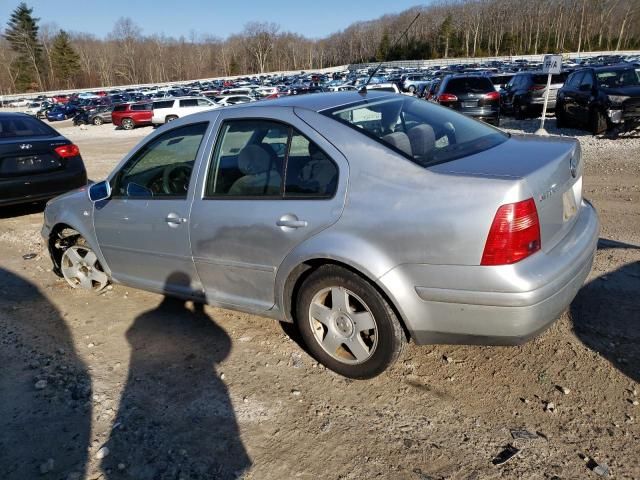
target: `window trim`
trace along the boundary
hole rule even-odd
[[[340,166],[325,150],[296,127],[282,120],[264,117],[249,117],[233,118],[222,119],[215,137],[215,144],[211,154],[207,162],[207,166],[202,189],[201,200],[222,200],[226,201],[241,200],[299,200],[331,200],[336,197],[340,180]],[[253,195],[249,196],[211,195],[207,195],[207,187],[211,172],[213,160],[222,144],[223,127],[228,123],[238,121],[265,121],[282,125],[286,127],[289,131],[288,136],[285,157],[283,161],[283,172],[280,193],[275,195]],[[304,137],[310,143],[314,143],[325,156],[333,163],[337,170],[338,176],[335,189],[330,196],[306,196],[302,195],[294,196],[287,196],[285,190],[291,141],[293,130],[294,130]]]
[[[146,201],[153,200],[189,200],[189,190],[192,184],[191,179],[198,167],[198,161],[199,153],[203,147],[203,141],[204,141],[211,122],[209,121],[203,121],[184,125],[178,126],[154,137],[147,142],[141,147],[136,150],[109,180],[111,187],[112,194],[110,199],[125,200],[142,200]],[[115,193],[117,190],[116,185],[123,170],[138,153],[158,138],[182,128],[203,124],[206,125],[203,135],[197,150],[192,171],[192,175],[189,180],[189,187],[186,192],[185,196],[168,195],[162,196],[133,196],[119,195]]]

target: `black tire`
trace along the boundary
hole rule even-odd
[[[306,278],[299,291],[296,308],[296,321],[301,335],[310,353],[321,363],[331,370],[346,377],[356,379],[368,379],[377,376],[394,363],[401,354],[407,342],[405,334],[400,322],[389,304],[373,285],[358,275],[344,268],[333,265],[327,265],[319,268]],[[326,289],[335,287],[355,294],[372,316],[376,329],[376,342],[371,349],[370,356],[360,363],[351,363],[347,360],[342,361],[329,354],[322,346],[314,331],[310,314],[311,304],[315,297]],[[345,342],[337,349],[344,349]],[[326,330],[325,337],[330,333]],[[354,333],[352,337],[361,333]]]
[[[133,120],[129,118],[126,118],[122,120],[121,124],[123,129],[128,130],[132,130],[135,126],[135,124]]]
[[[173,121],[179,118],[175,115],[170,115],[165,118],[165,123],[168,123]]]
[[[606,118],[599,109],[593,109],[589,117],[589,122],[590,130],[593,135],[598,135],[606,132],[608,127]]]
[[[93,125],[94,125],[98,126],[103,124],[104,122],[102,118],[98,116],[93,118]]]
[[[416,87],[414,85],[410,85],[408,88],[408,90],[411,94],[415,94],[416,90]]]

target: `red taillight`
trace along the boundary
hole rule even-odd
[[[484,95],[484,99],[488,100],[495,101],[500,99],[500,95],[499,92],[495,91],[494,92],[490,92]]]
[[[482,258],[481,265],[503,265],[516,263],[541,249],[541,244],[539,218],[534,200],[531,198],[520,202],[503,205],[499,208],[495,216],[488,235]]]
[[[451,94],[447,93],[443,93],[438,96],[437,99],[439,103],[455,102],[459,100],[458,99],[456,95]]]
[[[69,145],[64,145],[54,148],[55,152],[62,158],[67,158],[74,157],[80,155],[80,151],[77,145],[73,144],[67,144]]]

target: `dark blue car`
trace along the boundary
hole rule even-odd
[[[77,112],[77,107],[70,105],[60,105],[62,106],[57,106],[50,110],[47,114],[47,119],[51,122],[56,121],[60,121],[65,120],[74,116]]]

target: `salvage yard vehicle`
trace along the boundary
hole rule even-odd
[[[100,291],[111,281],[147,290],[295,323],[311,354],[330,369],[351,378],[369,378],[381,373],[397,359],[409,338],[418,343],[519,344],[547,329],[572,301],[590,271],[600,230],[594,208],[582,198],[583,161],[577,140],[512,135],[438,105],[407,96],[381,92],[338,92],[285,98],[198,113],[161,126],[122,160],[106,180],[48,202],[42,230],[56,271],[73,287]]]
[[[81,125],[86,124],[101,125],[105,123],[112,123],[112,114],[113,106],[105,105],[88,110],[84,110],[78,113],[73,119],[74,125]]]
[[[548,75],[539,71],[521,72],[514,75],[501,92],[501,100],[502,108],[505,113],[512,113],[516,119],[523,119],[527,116],[542,111],[547,85]],[[556,97],[558,91],[562,86],[566,77],[566,73],[561,73],[552,75],[549,91],[548,104],[548,109],[555,109]]]
[[[78,147],[40,120],[24,114],[16,113],[1,113],[0,118],[0,206],[49,200],[55,196],[87,184],[87,175]]]
[[[152,124],[152,116],[153,114],[151,102],[139,102],[135,103],[129,103],[116,105],[111,112],[111,118],[112,122],[116,127],[120,127],[125,130],[130,130],[138,126],[147,126]]]
[[[492,82],[487,76],[464,74],[462,75],[450,75],[443,79],[435,96],[436,101],[440,104],[496,126],[499,126],[500,118],[500,95],[495,89]]]
[[[558,127],[565,127],[578,126],[586,128],[594,135],[600,134],[612,128],[618,128],[622,130],[631,130],[640,126],[640,70],[632,65],[611,66],[580,69],[572,73],[568,78],[564,86],[559,90],[557,98],[556,113]]]
[[[152,123],[155,125],[161,125],[190,114],[199,112],[218,107],[214,102],[204,97],[181,97],[181,98],[153,101],[153,110]]]

